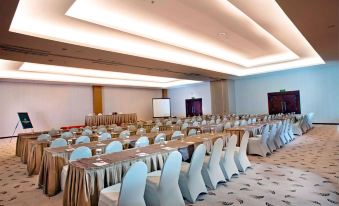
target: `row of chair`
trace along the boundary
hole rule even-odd
[[[147,166],[142,162],[138,162],[132,165],[124,177],[122,183],[105,188],[100,193],[99,202],[99,206],[118,205],[159,205],[164,206],[181,205],[185,205],[184,200],[194,203],[201,193],[207,193],[207,188],[216,189],[218,182],[224,182],[230,179],[233,174],[239,174],[239,171],[244,171],[251,165],[247,158],[246,149],[249,135],[247,131],[241,141],[240,148],[236,148],[237,137],[235,135],[229,138],[225,152],[222,151],[224,143],[222,139],[217,139],[213,146],[211,156],[205,156],[206,152],[206,148],[204,144],[199,145],[195,150],[192,156],[190,163],[182,162],[182,156],[178,151],[172,152],[167,159],[162,170],[152,172],[147,174]],[[130,194],[133,194],[133,198],[130,198]]]

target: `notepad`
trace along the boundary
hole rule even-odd
[[[96,166],[103,166],[109,164],[107,162],[101,161],[102,162],[98,162],[92,163]]]
[[[173,150],[175,148],[167,147],[165,147],[161,149],[165,150]]]
[[[136,155],[141,157],[142,156],[147,156],[149,154],[147,153],[137,153]]]
[[[107,144],[101,143],[99,144],[96,145],[98,146],[105,146]]]
[[[65,149],[65,151],[70,152],[76,150],[73,148],[69,148]]]

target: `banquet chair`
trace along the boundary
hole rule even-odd
[[[171,126],[172,125],[172,121],[168,120],[169,121],[166,121],[165,125],[167,126]]]
[[[138,128],[136,134],[137,135],[146,135],[146,129],[142,128]]]
[[[115,132],[119,132],[123,131],[122,127],[118,126],[114,127],[113,131]]]
[[[194,121],[192,125],[195,127],[198,127],[199,126],[199,122],[195,121],[195,123]]]
[[[107,133],[107,129],[104,127],[102,127],[98,129],[97,132],[99,134]]]
[[[169,155],[164,164],[162,170],[155,171],[148,174],[144,198],[147,206],[184,206],[185,204],[179,187],[178,182],[182,160],[182,156],[180,152],[174,151]]]
[[[295,136],[293,132],[293,125],[292,120],[289,125],[288,132],[289,135],[292,139],[293,141],[295,138]]]
[[[283,145],[283,143],[280,138],[280,134],[282,130],[282,123],[280,120],[278,124],[277,123],[277,128],[276,133],[274,138],[274,142],[277,149],[281,148]]]
[[[284,145],[288,143],[288,141],[285,137],[285,130],[287,125],[287,121],[285,119],[282,123],[282,125],[280,135],[279,137],[281,141]]]
[[[207,123],[206,119],[205,121],[204,119],[201,123],[201,125],[206,125]]]
[[[171,140],[173,140],[181,138],[182,134],[181,131],[174,131],[171,137]]]
[[[90,138],[87,136],[81,136],[77,138],[75,142],[75,144],[88,143],[90,142]]]
[[[243,119],[243,120],[240,121],[240,126],[244,126],[247,125],[247,121]]]
[[[73,137],[73,134],[70,132],[65,132],[61,134],[61,138],[69,138]]]
[[[98,137],[98,141],[102,141],[107,140],[112,138],[111,134],[106,132],[104,133],[103,133]]]
[[[136,141],[135,146],[137,148],[144,147],[149,145],[149,140],[147,136],[143,136],[141,137]]]
[[[50,148],[54,148],[63,147],[67,146],[67,141],[65,139],[61,138],[56,138],[58,139],[53,140],[50,146]]]
[[[202,175],[206,186],[211,189],[216,189],[218,183],[221,182],[225,182],[225,179],[221,168],[219,164],[221,156],[223,145],[223,140],[219,137],[215,142],[213,146],[212,151],[210,156],[205,156],[205,157],[202,169]]]
[[[288,118],[286,121],[286,126],[284,131],[284,135],[288,142],[292,141],[293,139],[289,134],[289,130],[291,123],[291,122]]]
[[[159,132],[159,127],[156,126],[152,128],[151,131],[152,133],[156,133]]]
[[[69,131],[69,132],[74,133],[78,132],[80,130],[77,128],[71,128]]]
[[[218,133],[222,133],[224,129],[224,128],[223,124],[218,124],[215,129],[215,132]]]
[[[193,136],[197,134],[197,130],[195,129],[190,129],[188,133],[188,136]]]
[[[226,122],[224,126],[224,129],[228,129],[231,128],[231,122]]]
[[[176,123],[178,125],[182,124],[182,123],[181,119],[178,119]]]
[[[160,133],[155,137],[154,142],[154,144],[158,144],[162,142],[162,141],[166,141],[166,134],[162,133]]]
[[[58,134],[58,130],[57,130],[53,128],[47,133],[51,136],[53,136]]]
[[[119,138],[126,138],[130,136],[130,131],[129,130],[125,130],[123,131],[119,134]]]
[[[186,130],[188,126],[189,126],[187,122],[186,122],[182,124],[181,130]]]
[[[109,125],[109,129],[110,128],[113,130],[116,126],[117,128],[117,124],[113,124]]]
[[[204,144],[200,144],[194,151],[190,163],[184,162],[182,164],[179,179],[179,186],[182,194],[184,198],[188,201],[194,204],[200,193],[207,193],[207,189],[204,182],[201,171],[202,171],[202,167],[204,162],[204,158],[206,153],[206,147]]]
[[[82,146],[77,148],[71,153],[70,158],[69,162],[70,161],[75,161],[84,158],[88,158],[92,156],[91,148],[90,150],[87,146]],[[66,179],[69,165],[65,165],[62,170],[61,175],[60,183],[62,192],[64,190],[65,186]]]
[[[276,128],[276,124],[273,124],[271,130],[269,134],[269,137],[267,143],[269,149],[271,153],[272,153],[277,150],[276,146],[275,145],[275,138],[277,129]]]
[[[251,164],[249,160],[248,161],[247,153],[247,149],[249,137],[249,133],[247,130],[242,137],[240,145],[240,147],[236,147],[234,157],[235,162],[239,171],[244,172],[245,172],[248,167],[251,167]]]
[[[238,127],[240,124],[239,120],[236,120],[234,123],[234,127]]]
[[[163,124],[161,122],[157,122],[156,125],[158,127],[162,126]]]
[[[127,130],[132,131],[136,131],[137,129],[135,125],[129,125],[127,128]]]
[[[147,174],[147,167],[144,162],[138,161],[131,166],[128,170],[121,183],[116,184],[105,188],[100,191],[98,206],[146,206],[144,198]]]
[[[118,141],[114,141],[110,143],[106,146],[105,150],[105,154],[108,154],[117,152],[121,152],[123,149],[122,143]]]
[[[255,123],[256,123],[256,118],[252,118],[252,124]]]
[[[47,134],[42,134],[38,136],[37,139],[39,141],[43,141],[46,140],[44,141],[51,140],[51,135]]]
[[[221,123],[221,119],[219,117],[216,121],[216,125],[217,124]]]
[[[252,124],[252,120],[250,118],[247,120],[247,124]]]
[[[257,137],[253,137],[249,138],[248,147],[248,154],[256,154],[261,156],[266,157],[267,154],[270,154],[270,151],[267,145],[267,141],[269,136],[269,125],[265,125],[262,135],[258,135]]]
[[[237,137],[236,135],[232,135],[228,140],[226,148],[221,154],[221,158],[219,158],[219,163],[225,179],[226,179],[229,181],[234,174],[239,175],[239,172],[237,166],[235,162],[234,155],[236,149]]]
[[[82,135],[87,136],[89,136],[93,134],[92,130],[88,129],[85,129],[82,133]]]
[[[209,125],[215,124],[216,123],[214,119],[213,119],[209,121]]]

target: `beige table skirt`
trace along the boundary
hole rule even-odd
[[[123,123],[133,123],[137,122],[137,114],[135,113],[131,113],[133,114],[125,114],[107,115],[102,115],[86,116],[85,118],[85,122],[86,126],[92,126],[107,125],[116,124],[120,125]]]

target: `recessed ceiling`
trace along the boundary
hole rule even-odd
[[[140,74],[149,74],[177,79],[202,79],[206,76],[217,78],[226,78],[230,75],[237,76],[242,76],[320,64],[325,63],[298,29],[274,0],[248,0],[244,1],[230,0],[203,1],[185,0],[158,1],[110,0],[89,0],[85,1],[73,0],[21,0],[11,18],[7,28],[11,31],[6,33],[1,25],[0,33],[12,38],[0,39],[0,43],[8,43],[0,45],[0,57],[20,61],[26,65],[30,62],[56,65],[60,67],[31,65],[15,71],[19,72],[77,76],[84,78],[103,78],[99,75],[87,76],[80,75],[82,67],[88,71],[103,70],[98,74],[106,75],[105,71],[125,72]],[[106,58],[99,57],[85,58],[83,54],[74,52],[77,46],[89,54],[106,54]],[[29,58],[33,51],[38,48],[42,50],[40,57]],[[65,73],[65,66],[73,68],[71,73]],[[20,45],[28,47],[13,48],[13,43]],[[88,64],[76,63],[71,59],[77,59]],[[18,50],[23,54],[7,55]],[[52,45],[31,43],[41,41]],[[30,46],[34,49],[26,53],[21,50],[29,50]],[[56,46],[62,51],[56,54]],[[12,1],[6,0],[4,2],[12,5]],[[48,48],[48,52],[44,53],[42,48]],[[150,64],[161,66],[156,68]],[[128,80],[127,74],[123,79]],[[42,72],[41,68],[48,68]],[[108,56],[117,57],[112,59]]]

